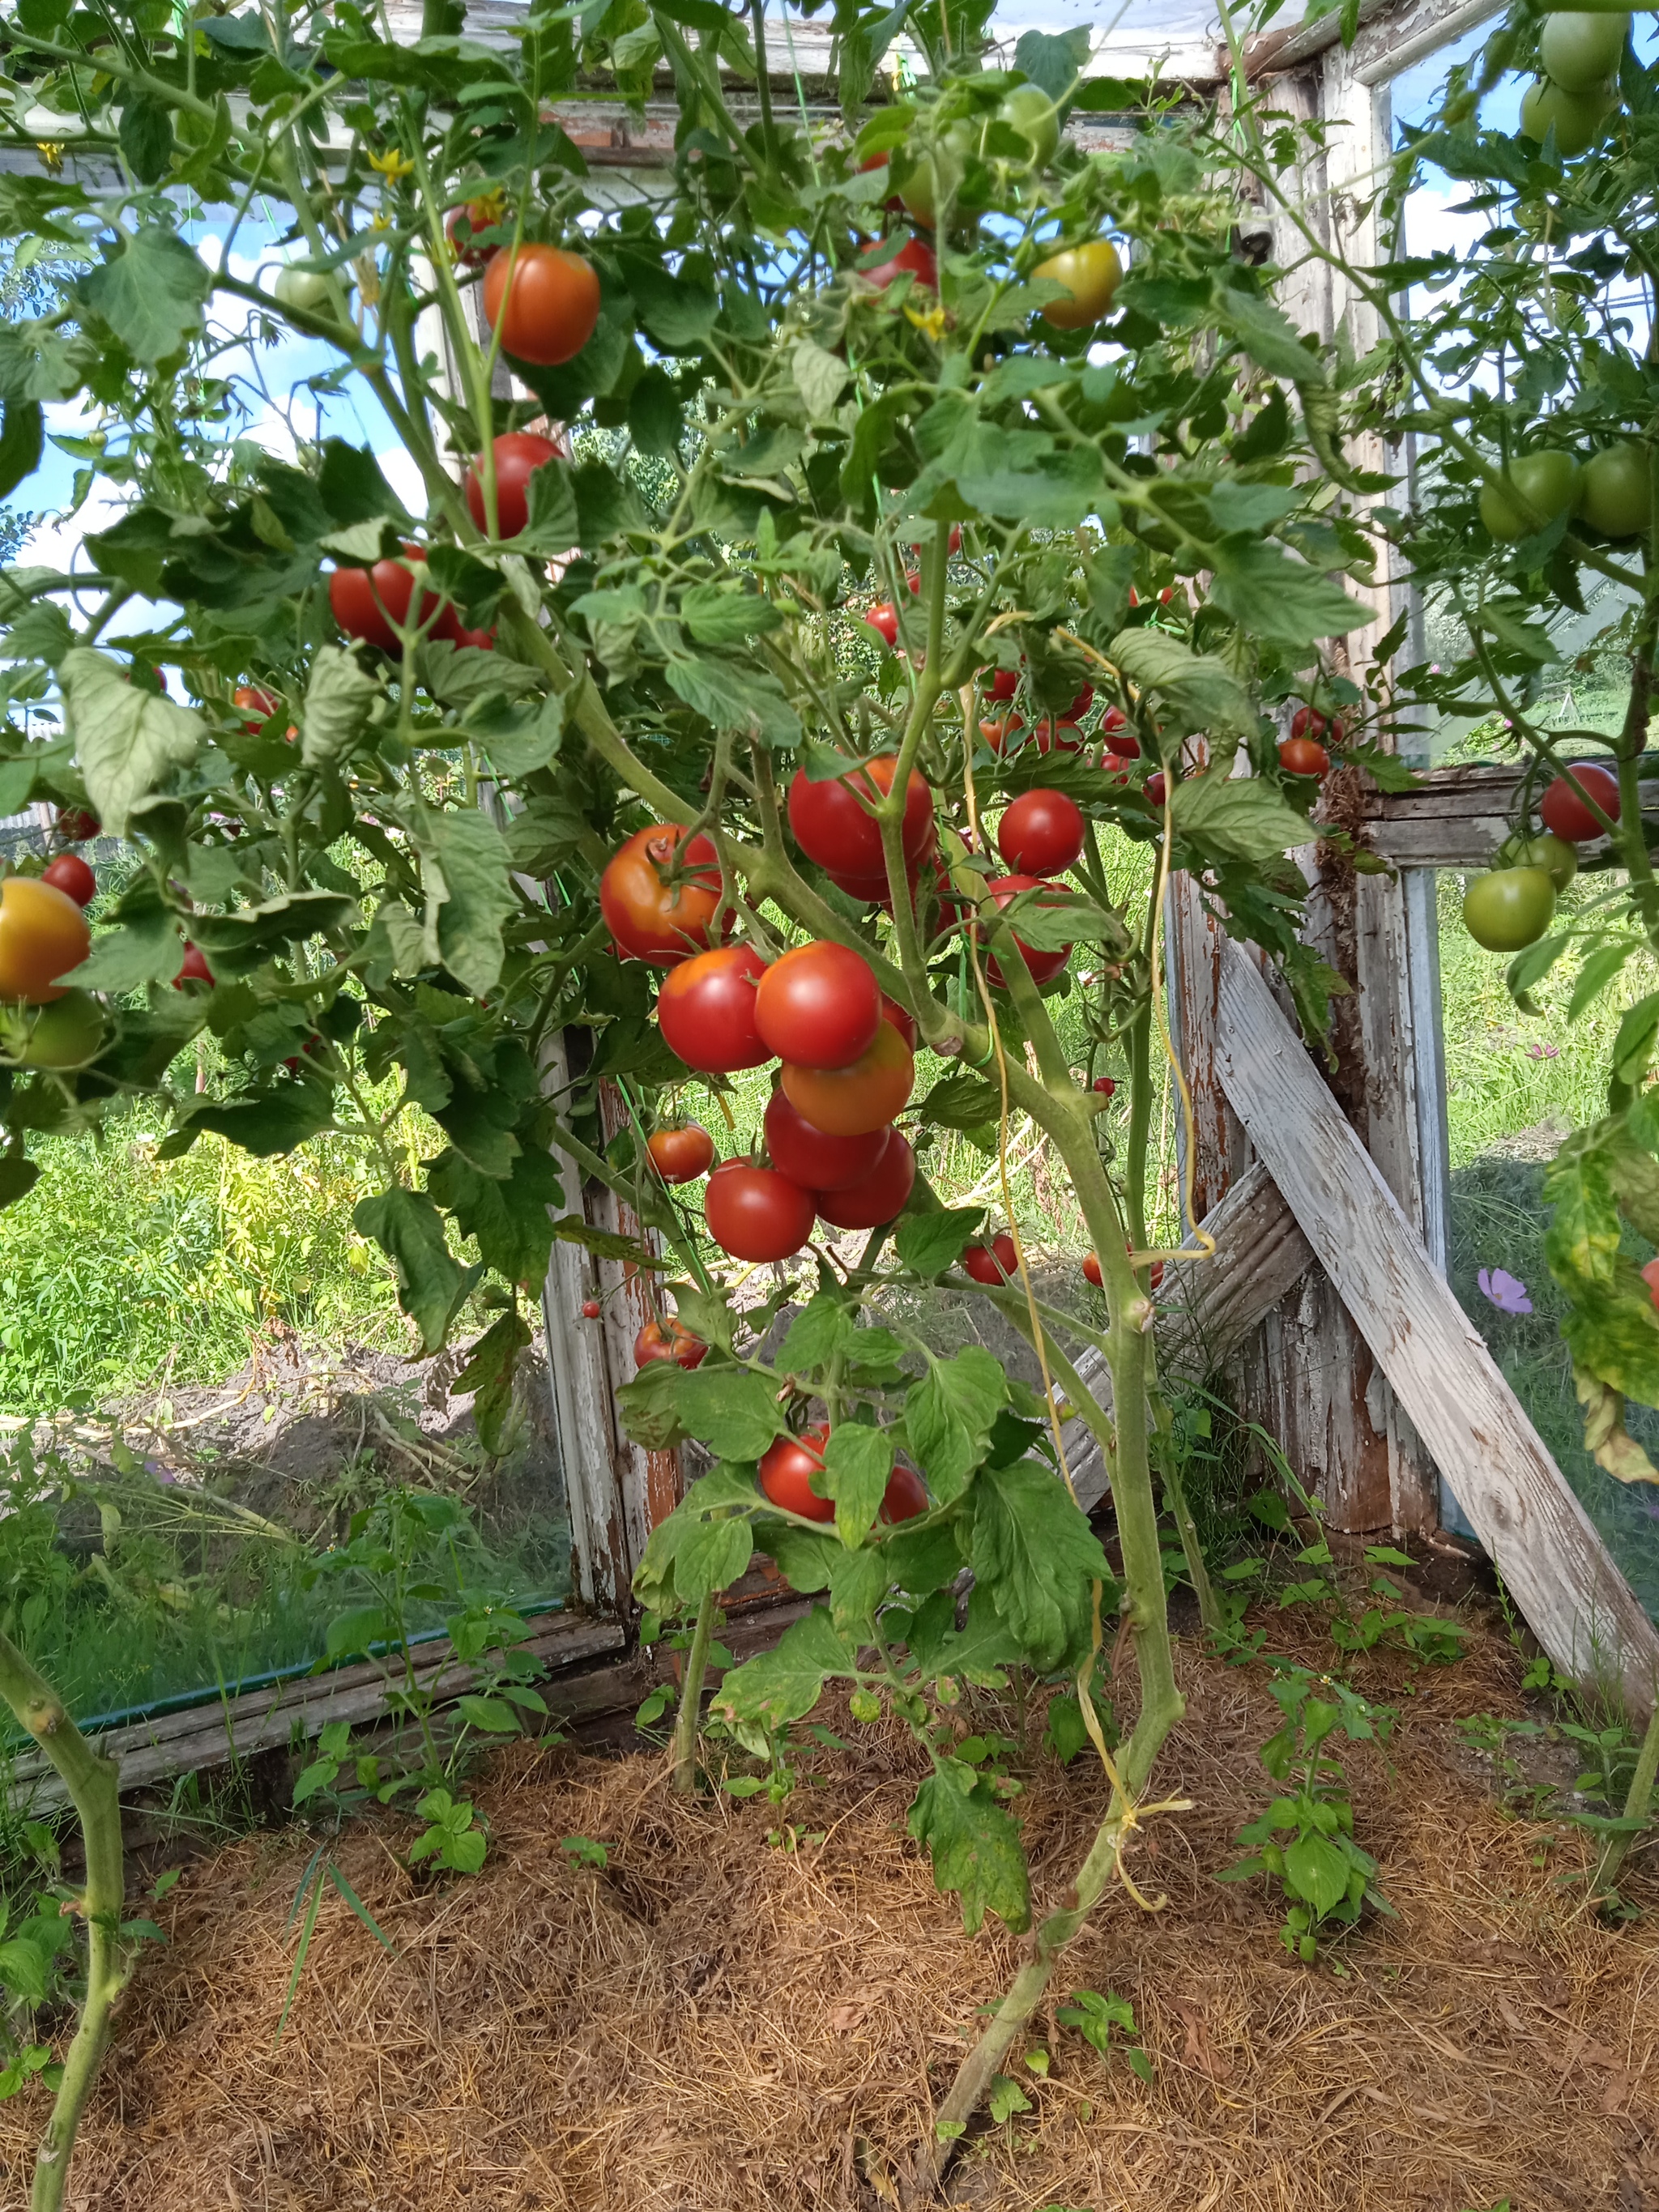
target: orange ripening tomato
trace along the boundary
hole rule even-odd
[[[653,1132],[647,1141],[647,1152],[664,1182],[673,1186],[695,1181],[708,1170],[714,1159],[714,1142],[708,1131],[697,1123],[663,1127]]]
[[[601,877],[599,899],[602,915],[621,953],[658,965],[674,966],[708,946],[710,925],[720,903],[720,878],[714,846],[702,834],[693,837],[682,857],[676,849],[685,833],[683,824],[653,824],[632,835],[612,855]],[[728,907],[720,933],[727,936],[735,922],[735,913]],[[683,873],[673,875],[677,858],[682,861]]]
[[[64,996],[65,988],[57,980],[80,964],[90,951],[90,931],[80,905],[64,890],[35,878],[12,875],[0,881],[0,1000],[44,1006]]]
[[[636,1366],[642,1368],[655,1362],[671,1361],[685,1370],[696,1369],[708,1355],[708,1345],[688,1328],[675,1315],[661,1320],[652,1319],[637,1334],[634,1348]]]
[[[1015,712],[998,719],[984,720],[980,723],[980,735],[993,753],[1000,755],[1013,749],[1013,741],[1024,726],[1024,718]]]
[[[881,1226],[895,1218],[908,1201],[915,1179],[915,1155],[906,1137],[896,1128],[890,1128],[874,1167],[860,1182],[836,1190],[818,1189],[814,1194],[817,1214],[827,1223],[842,1229],[866,1230]]]
[[[497,252],[490,259],[483,279],[483,307],[488,320],[508,356],[541,366],[560,365],[573,359],[590,340],[600,316],[601,292],[598,271],[586,258],[544,244],[530,243]]]
[[[1085,1257],[1083,1262],[1083,1272],[1087,1280],[1097,1287],[1103,1287],[1103,1275],[1098,1255],[1091,1250]]]
[[[893,1120],[907,1103],[914,1085],[914,1060],[903,1037],[893,1025],[878,1018],[875,1040],[860,1060],[842,1069],[824,1071],[785,1062],[781,1071],[782,1090],[799,1115],[811,1125],[835,1136],[857,1136],[875,1130]]]

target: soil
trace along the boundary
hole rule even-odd
[[[416,1880],[398,1857],[410,1831],[396,1816],[346,1832],[337,1859],[398,1953],[392,1957],[331,1893],[286,2028],[276,2034],[298,1938],[290,1908],[317,1839],[300,1831],[251,1835],[193,1863],[154,1911],[169,1940],[143,1959],[83,2130],[68,2202],[86,2212],[872,2212],[896,2202],[896,2179],[1020,1948],[1000,1929],[969,1936],[903,1826],[919,1765],[907,1735],[856,1726],[832,1707],[814,1717],[855,1741],[846,1752],[807,1741],[793,1800],[674,1799],[656,1748],[610,1759],[576,1747],[517,1746],[473,1780],[492,1844],[477,1878]],[[1622,1885],[1635,1919],[1604,1923],[1585,1905],[1583,1832],[1513,1809],[1514,1784],[1456,1723],[1475,1715],[1526,1721],[1520,1655],[1486,1626],[1455,1666],[1423,1668],[1386,1651],[1351,1662],[1350,1679],[1400,1715],[1389,1744],[1343,1746],[1361,1844],[1376,1856],[1393,1917],[1373,1915],[1311,1968],[1287,1958],[1265,1883],[1218,1884],[1240,1827],[1272,1793],[1256,1753],[1277,1722],[1265,1670],[1179,1651],[1187,1712],[1158,1771],[1156,1791],[1192,1808],[1147,1813],[1129,1867],[1148,1910],[1116,1887],[1065,1960],[1054,1996],[1086,1988],[1129,1999],[1152,2064],[1150,2082],[1043,2013],[1012,2072],[1028,2108],[968,2139],[946,2184],[949,2203],[1016,2212],[1659,2212],[1659,1871],[1651,1851]],[[1034,1747],[1019,1802],[1040,1904],[1061,1895],[1106,1799],[1092,1753],[1065,1769]],[[17,2206],[45,2099],[33,2089],[0,2109],[0,2203]],[[1337,1657],[1312,1614],[1264,1613],[1271,1648],[1326,1668]],[[565,1846],[574,1838],[604,1845],[602,1867]],[[963,1711],[963,1728],[1011,1717]]]

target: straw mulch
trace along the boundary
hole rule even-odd
[[[767,1844],[779,1817],[764,1799],[682,1805],[666,1793],[658,1759],[518,1748],[478,1786],[494,1837],[479,1878],[417,1886],[392,1856],[402,1830],[358,1828],[340,1860],[401,1954],[394,1960],[331,1898],[287,2033],[273,2039],[295,1942],[284,1925],[310,1839],[252,1837],[194,1865],[161,1906],[172,1942],[144,1963],[83,2135],[70,2198],[80,2212],[875,2212],[1016,1954],[1004,1936],[967,1937],[902,1827],[917,1765],[908,1741],[872,1730],[852,1755],[825,1751],[787,1815],[823,1839],[792,1851]],[[1032,2041],[1054,2054],[1048,2079],[1017,2069],[1033,2110],[969,2142],[947,2185],[951,2202],[1021,2212],[1654,2212],[1659,2206],[1659,1881],[1640,1873],[1627,1886],[1648,1916],[1620,1929],[1598,1925],[1559,1877],[1583,1863],[1578,1838],[1503,1812],[1456,1741],[1458,1713],[1519,1710],[1512,1655],[1491,1638],[1456,1668],[1419,1675],[1383,1661],[1367,1686],[1401,1705],[1392,1747],[1348,1754],[1361,1839],[1378,1857],[1397,1919],[1370,1921],[1316,1971],[1285,1961],[1264,1888],[1212,1881],[1265,1792],[1255,1753],[1275,1717],[1260,1673],[1182,1655],[1188,1713],[1158,1782],[1197,1801],[1139,1841],[1133,1871],[1168,1907],[1149,1916],[1116,1891],[1068,1960],[1060,1992],[1085,1986],[1132,1998],[1156,2068],[1150,2087],[1048,2020]],[[1022,1805],[1042,1898],[1061,1892],[1103,1800],[1099,1771],[1036,1759]],[[29,2139],[44,2108],[32,2095],[0,2108],[4,2204],[20,2204]],[[560,1848],[570,1835],[605,1843],[608,1868],[584,1869]]]

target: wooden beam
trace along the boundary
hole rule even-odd
[[[1465,868],[1486,866],[1510,830],[1510,817],[1522,770],[1510,764],[1473,763],[1420,772],[1418,788],[1402,793],[1367,792],[1362,804],[1362,819],[1372,850],[1396,868]]]
[[[1619,1682],[1631,1707],[1648,1709],[1659,1693],[1659,1637],[1471,1322],[1468,1319],[1383,1178],[1320,1079],[1303,1044],[1253,964],[1229,943],[1222,947],[1218,1049],[1223,1080],[1252,1140],[1308,1240],[1539,1639],[1559,1669],[1581,1680]]]
[[[1359,30],[1348,57],[1355,75],[1366,83],[1380,84],[1500,10],[1504,0],[1407,0],[1407,5],[1393,4],[1393,0],[1359,0]],[[1336,46],[1341,38],[1342,9],[1334,8],[1316,19],[1267,33],[1245,43],[1245,68],[1249,79],[1297,70]]]

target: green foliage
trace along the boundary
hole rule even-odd
[[[1119,2054],[1140,2080],[1151,2082],[1153,2063],[1143,2047],[1132,2003],[1110,1990],[1103,1996],[1091,1989],[1073,1991],[1066,2004],[1056,2008],[1054,2018],[1059,2025],[1073,2028],[1104,2060]]]

